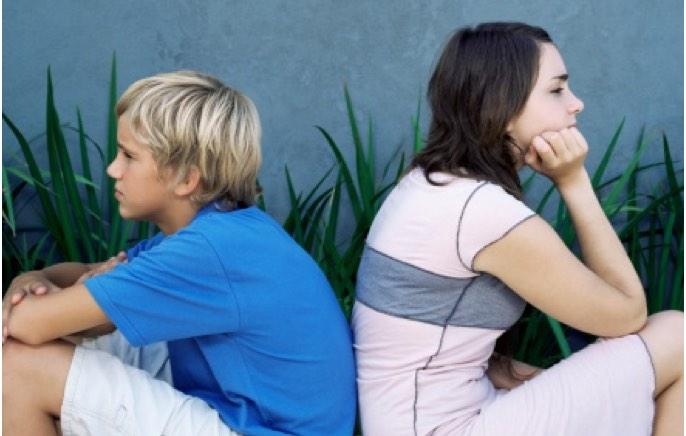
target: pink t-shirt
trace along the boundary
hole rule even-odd
[[[447,183],[443,186],[434,186],[427,182],[422,171],[416,168],[405,176],[387,198],[373,223],[358,273],[356,296],[352,322],[354,331],[361,419],[365,435],[427,434],[448,424],[453,428],[477,414],[481,407],[494,399],[498,394],[484,373],[497,338],[518,320],[526,303],[494,276],[474,271],[473,262],[479,251],[503,237],[518,224],[535,215],[531,209],[495,184],[438,173],[432,174],[432,180]]]

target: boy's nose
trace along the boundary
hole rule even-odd
[[[108,166],[106,170],[107,175],[112,178],[117,179],[119,178],[120,171],[118,169],[117,163],[117,159],[115,158]]]

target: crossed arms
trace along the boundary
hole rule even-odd
[[[3,342],[10,336],[22,342],[33,345],[41,344],[59,338],[76,334],[84,336],[96,336],[114,331],[114,327],[106,315],[100,308],[83,283],[85,279],[108,271],[121,262],[126,260],[125,254],[121,253],[117,256],[105,262],[92,264],[66,263],[57,264],[40,271],[33,271],[20,275],[11,283],[3,302]]]

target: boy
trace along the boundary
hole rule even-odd
[[[210,77],[190,71],[157,75],[134,83],[117,102],[119,152],[106,171],[115,179],[115,195],[122,218],[153,221],[162,232],[107,263],[92,265],[65,263],[18,277],[10,288],[3,304],[5,321],[3,337],[9,336],[3,347],[3,434],[55,434],[53,420],[60,417],[63,434],[179,435],[286,434],[321,435],[352,434],[356,401],[354,367],[349,329],[324,275],[312,260],[269,216],[253,206],[260,159],[260,127],[257,113],[250,99]],[[78,333],[102,333],[117,328],[116,333],[76,346],[59,338]]]

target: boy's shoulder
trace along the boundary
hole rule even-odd
[[[233,250],[252,247],[279,246],[297,245],[280,224],[268,214],[255,206],[229,211],[223,211],[211,206],[203,209],[188,226],[178,232],[175,236],[180,238],[203,239],[218,251],[223,252],[229,249]]]
[[[264,232],[269,229],[285,233],[282,227],[269,214],[254,206],[228,211],[221,210],[213,205],[209,205],[200,210],[196,216],[190,224],[179,232],[180,235],[187,232],[207,234],[209,232],[213,237],[222,234],[235,238],[245,237],[258,232]]]

